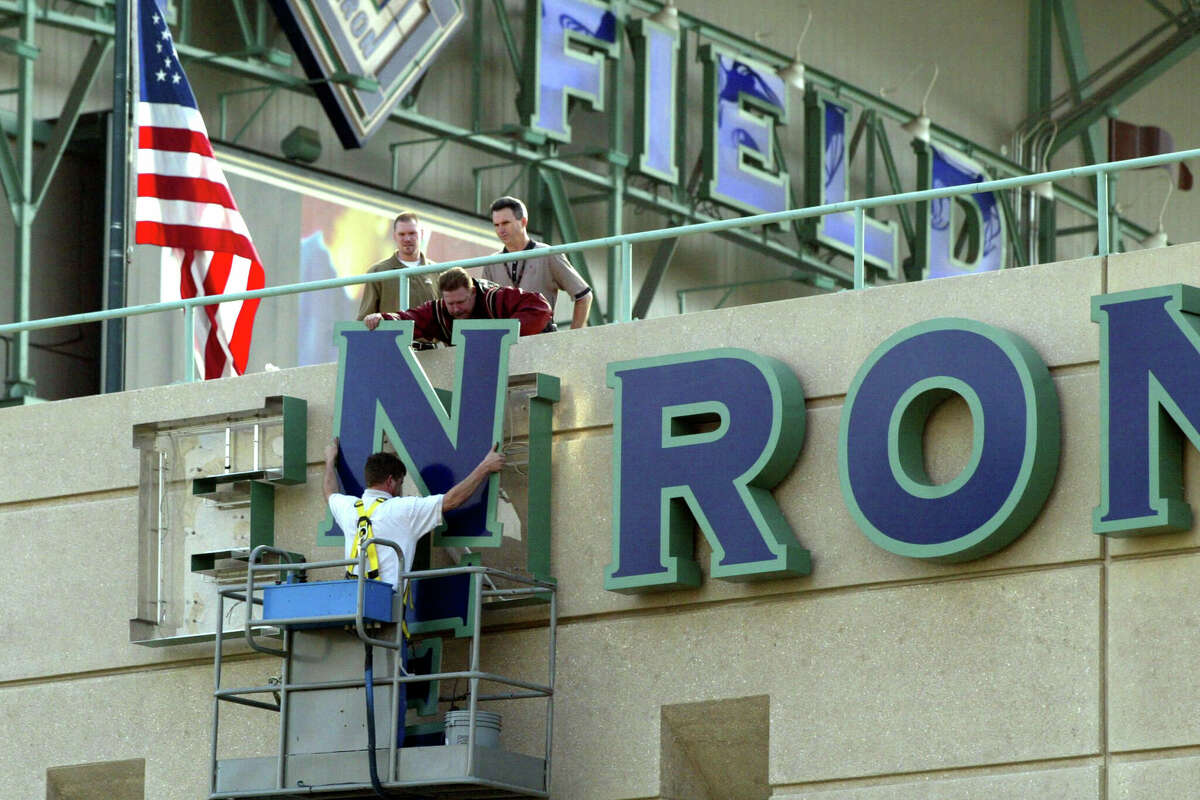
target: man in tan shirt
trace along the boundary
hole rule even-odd
[[[425,234],[416,213],[404,212],[396,217],[393,223],[393,237],[397,250],[388,258],[370,267],[367,274],[409,267],[432,264],[421,251],[421,242]],[[363,284],[363,292],[356,318],[361,321],[369,314],[394,311],[402,308],[399,299],[399,279]],[[409,277],[409,298],[407,306],[418,306],[426,302],[438,299],[436,288],[437,273],[428,273]]]
[[[586,325],[592,301],[592,290],[573,267],[564,254],[555,254],[487,265],[483,269],[483,277],[497,284],[540,293],[553,309],[560,289],[570,295],[574,301],[571,328],[581,328]],[[492,219],[497,236],[504,245],[502,253],[549,247],[544,243],[533,241],[526,232],[528,217],[525,205],[515,197],[506,196],[498,199],[491,205]],[[546,330],[556,330],[552,321]]]

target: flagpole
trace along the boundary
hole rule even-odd
[[[124,307],[126,303],[128,232],[128,202],[130,159],[129,155],[131,60],[130,53],[131,11],[139,0],[114,0],[113,109],[110,120],[109,213],[107,243],[108,247],[105,275],[105,307],[111,309]],[[125,324],[123,319],[113,319],[105,323],[102,336],[103,346],[103,393],[118,392],[124,389]]]

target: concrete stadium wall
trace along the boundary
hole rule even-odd
[[[561,585],[552,797],[564,800],[725,799],[848,800],[1054,797],[1087,800],[1185,800],[1200,781],[1200,687],[1189,676],[1200,654],[1200,532],[1112,540],[1091,533],[1091,511],[1098,501],[1098,328],[1089,319],[1093,294],[1196,280],[1200,244],[1174,248],[708,312],[524,339],[513,348],[510,369],[558,374],[564,390],[555,412],[552,570]],[[276,541],[318,560],[336,552],[313,544],[321,515],[320,462],[333,414],[336,366],[322,365],[199,384],[170,386],[0,410],[0,525],[10,544],[0,568],[3,649],[0,654],[0,798],[45,797],[48,768],[143,758],[146,798],[193,798],[205,795],[212,671],[209,645],[151,649],[129,645],[127,624],[136,604],[138,455],[131,445],[132,425],[259,406],[266,395],[287,394],[307,399],[309,483],[279,490],[276,502]],[[869,352],[899,328],[937,316],[968,317],[1024,336],[1050,367],[1062,408],[1062,453],[1057,482],[1041,515],[1020,539],[992,556],[950,567],[921,563],[878,549],[856,529],[841,497],[836,464],[838,425],[845,391]],[[604,380],[608,361],[715,347],[741,347],[785,361],[801,379],[807,398],[807,436],[800,459],[773,494],[814,564],[810,577],[747,584],[707,581],[697,590],[630,596],[603,590],[604,567],[610,561],[613,397]],[[926,452],[932,476],[946,480],[963,464],[972,429],[965,405],[947,404],[929,423]],[[535,613],[496,629],[484,641],[499,666],[531,671],[545,633]],[[260,711],[223,711],[224,756],[270,753],[277,722]],[[246,654],[233,657],[229,678],[240,686],[260,683],[279,668],[276,661]],[[541,710],[505,709],[505,746],[527,745]],[[436,386],[450,384],[453,350],[420,355]],[[1187,448],[1187,497],[1200,500],[1197,453]],[[707,544],[697,536],[697,559],[707,573]]]

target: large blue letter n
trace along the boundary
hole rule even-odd
[[[613,560],[606,572],[605,588],[620,593],[699,586],[701,574],[692,556],[693,519],[712,547],[711,576],[732,581],[809,574],[809,553],[798,544],[770,491],[790,470],[800,452],[804,435],[804,397],[797,378],[783,362],[738,349],[713,350],[615,363],[608,366],[608,383],[615,391],[614,434]]]
[[[1181,284],[1092,297],[1092,319],[1100,324],[1101,494],[1093,519],[1093,532],[1113,537],[1189,530],[1193,514],[1183,495],[1183,447],[1185,438],[1200,449],[1200,304],[1200,289]]]
[[[456,359],[455,385],[449,408],[444,406],[410,348],[413,332],[413,322],[383,322],[376,331],[367,331],[361,323],[342,323],[335,327],[335,341],[341,352],[334,431],[341,441],[340,477],[346,494],[361,495],[361,472],[367,456],[381,448],[385,432],[423,496],[444,493],[465,478],[501,437],[507,384],[509,347],[517,340],[518,324],[515,320],[472,320],[456,323],[453,336]],[[465,504],[445,514],[446,533],[434,543],[441,545],[499,546],[502,532],[496,517],[498,479],[492,475]],[[337,544],[340,533],[328,515],[317,544]]]

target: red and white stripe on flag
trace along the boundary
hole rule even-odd
[[[175,265],[179,293],[175,295],[173,281],[163,281],[163,296],[188,298],[254,290],[265,286],[265,274],[253,242],[214,154],[204,125],[157,4],[143,0],[140,12],[141,55],[140,98],[137,108],[138,139],[135,242],[169,248],[162,257]],[[204,306],[195,316],[194,342],[197,362],[205,379],[244,374],[248,359],[254,319],[259,301],[255,299]]]

